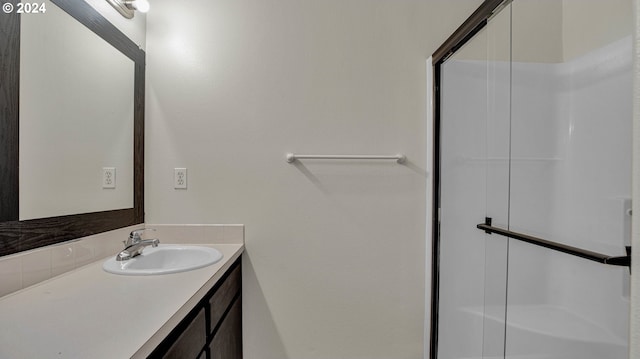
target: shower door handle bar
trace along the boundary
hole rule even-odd
[[[627,255],[625,256],[611,256],[583,249],[555,242],[528,235],[496,227],[491,226],[491,218],[487,218],[485,222],[477,225],[477,228],[482,230],[489,234],[493,233],[497,234],[518,240],[539,246],[554,250],[600,263],[617,266],[625,266],[630,267],[631,263],[630,251],[632,247],[626,247]]]
[[[406,156],[401,154],[393,155],[390,156],[386,155],[312,155],[300,154],[288,153],[286,156],[286,160],[288,163],[292,163],[297,160],[302,159],[318,159],[341,160],[395,160],[399,164],[406,162]]]

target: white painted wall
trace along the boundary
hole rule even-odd
[[[335,0],[325,1],[261,0],[180,2],[157,0],[147,17],[146,220],[155,223],[242,223],[246,224],[243,305],[245,358],[422,358],[424,349],[425,268],[426,236],[427,145],[425,59],[482,1],[431,1]],[[304,162],[293,165],[284,161],[285,152],[315,153],[407,154],[407,165],[384,162]],[[173,167],[188,167],[188,190],[173,190]]]
[[[633,0],[633,19],[634,23],[633,40],[633,104],[634,102],[633,113],[634,122],[633,131],[633,175],[632,185],[633,207],[634,214],[640,213],[640,0]],[[636,274],[631,276],[631,297],[630,334],[630,359],[640,359],[640,276]],[[632,219],[632,273],[640,273],[640,216],[634,215]]]
[[[610,43],[612,39],[617,39],[627,36],[633,27],[632,8],[632,1],[628,0],[562,0],[562,25],[563,59],[567,61]]]

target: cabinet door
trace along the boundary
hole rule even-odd
[[[215,292],[209,301],[210,311],[210,321],[211,325],[209,334],[212,333],[228,308],[231,304],[233,299],[241,288],[241,265],[237,265],[232,271],[225,280]]]
[[[242,359],[242,327],[241,296],[239,296],[232,305],[231,308],[223,320],[212,340],[209,349],[210,349],[211,359]]]
[[[202,309],[184,331],[172,345],[163,357],[165,359],[173,358],[177,359],[190,358],[197,358],[205,345],[206,341],[206,318],[204,309]]]

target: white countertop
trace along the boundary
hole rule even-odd
[[[152,276],[123,276],[103,272],[102,265],[106,258],[30,287],[0,298],[0,358],[97,358],[145,358],[213,286],[245,249],[242,244],[197,244],[217,248],[223,255],[223,260],[207,267],[186,272]]]

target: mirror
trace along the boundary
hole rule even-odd
[[[53,0],[47,3],[46,19],[35,14],[1,13],[0,30],[0,105],[2,109],[0,125],[0,255],[5,255],[132,225],[143,222],[144,77],[145,55],[140,48],[84,1],[70,0]],[[116,188],[103,188],[103,172],[103,168],[115,168]]]
[[[133,207],[133,164],[134,62],[57,6],[49,3],[45,14],[22,16],[20,40],[19,177],[19,219],[24,220]]]

